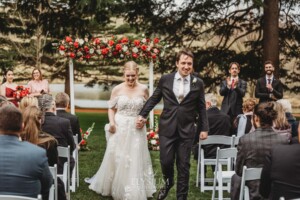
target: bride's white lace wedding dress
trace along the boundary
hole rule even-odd
[[[98,171],[91,181],[89,188],[105,196],[112,196],[116,200],[144,200],[148,197],[151,197],[156,190],[153,170],[150,156],[147,145],[146,132],[146,128],[136,129],[136,118],[139,112],[142,108],[145,102],[144,98],[139,96],[139,97],[130,98],[125,95],[120,95],[109,101],[109,107],[118,109],[115,115],[116,132],[109,137],[104,157],[101,165]]]

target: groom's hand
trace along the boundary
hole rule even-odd
[[[140,129],[143,128],[144,124],[146,120],[146,118],[145,120],[142,116],[138,116],[136,120],[136,128]]]
[[[208,132],[200,132],[199,137],[201,140],[205,140],[207,138],[208,134]]]

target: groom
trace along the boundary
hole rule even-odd
[[[174,168],[175,158],[178,173],[177,178],[177,200],[186,200],[188,195],[190,159],[191,150],[195,134],[199,134],[200,139],[206,139],[208,128],[204,94],[204,85],[202,80],[192,75],[193,63],[193,53],[189,50],[184,49],[179,52],[176,57],[176,62],[177,72],[162,76],[155,91],[146,103],[140,113],[136,123],[137,128],[142,128],[149,113],[157,103],[159,103],[163,97],[164,106],[163,111],[160,117],[159,128],[160,158],[162,171],[165,184],[158,193],[157,199],[160,200],[165,199],[169,191],[174,184]]]

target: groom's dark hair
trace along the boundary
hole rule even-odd
[[[176,56],[176,61],[177,63],[180,59],[181,55],[186,55],[192,58],[194,58],[194,55],[191,50],[187,49],[183,49],[179,51]]]

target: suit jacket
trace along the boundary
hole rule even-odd
[[[64,110],[58,110],[56,111],[57,115],[57,116],[67,119],[71,120],[70,121],[71,126],[73,134],[74,135],[78,134],[78,143],[80,143],[82,139],[81,133],[80,130],[80,126],[79,121],[77,116],[67,112]]]
[[[160,80],[157,87],[152,95],[145,104],[139,115],[140,115],[146,118],[149,113],[154,107],[163,97],[164,107],[162,113],[160,117],[159,128],[159,132],[160,136],[173,137],[177,131],[181,138],[188,139],[193,139],[197,130],[202,131],[208,131],[208,125],[205,104],[204,89],[204,85],[201,79],[191,75],[190,88],[190,92],[185,96],[183,100],[179,103],[173,91],[173,87],[175,72],[174,73],[163,75]]]
[[[53,113],[49,112],[46,112],[45,115],[44,123],[42,125],[42,130],[47,133],[52,135],[58,141],[58,145],[61,146],[66,147],[69,145],[70,145],[71,153],[71,155],[75,147],[74,139],[73,138],[73,134],[71,128],[70,121],[64,118],[57,116]]]
[[[222,103],[221,108],[222,111],[227,114],[230,113],[236,116],[244,112],[242,112],[243,97],[244,97],[247,90],[247,82],[241,79],[238,79],[238,83],[236,87],[232,90],[227,87],[227,81],[225,80],[221,82],[220,89],[219,91],[221,96],[224,96]]]
[[[9,135],[0,135],[0,194],[7,195],[16,195],[23,196],[32,197],[36,198],[38,194],[43,194],[43,199],[47,198],[53,179],[49,169],[45,150],[35,145],[31,144],[27,142],[23,142],[19,141],[18,137]]]
[[[216,107],[212,107],[207,110],[208,123],[209,125],[209,130],[208,135],[222,135],[229,136],[231,135],[230,131],[231,127],[231,122],[230,117],[226,114],[222,112]],[[216,150],[218,146],[221,148],[225,148],[227,146],[223,145],[204,145],[203,147],[204,149],[206,159],[207,158],[215,158],[216,156]]]
[[[273,94],[274,96],[277,100],[282,98],[283,96],[283,87],[281,81],[277,79],[273,78],[272,84],[273,90],[271,93],[266,87],[266,77],[264,76],[257,80],[255,92],[255,97],[258,98],[259,98],[259,103],[264,102],[270,101],[274,101],[274,100],[270,98],[270,94]]]
[[[262,171],[260,185],[260,193],[265,197],[273,200],[277,200],[281,197],[285,197],[285,199],[291,199],[300,198],[300,158],[299,154],[300,150],[300,144],[294,144],[292,145],[279,145],[272,149],[271,154],[266,156],[265,164]]]
[[[263,167],[266,155],[270,155],[272,147],[281,144],[288,144],[288,140],[284,137],[275,132],[270,128],[264,129],[258,128],[253,132],[245,135],[240,138],[237,148],[238,150],[235,169],[237,175],[241,177],[244,164],[247,168],[256,167]],[[255,198],[260,199],[259,190],[259,181],[249,181],[247,184],[249,188],[250,194],[250,199]]]

